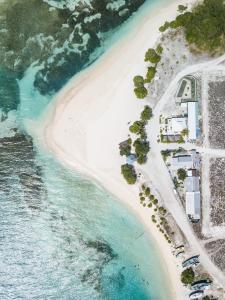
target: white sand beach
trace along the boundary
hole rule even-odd
[[[184,4],[188,1],[170,1],[170,3],[158,5],[145,14],[133,30],[109,49],[97,62],[74,78],[69,83],[57,96],[54,103],[50,105],[51,115],[45,130],[45,137],[47,145],[57,158],[70,167],[95,180],[134,211],[140,218],[156,243],[164,263],[173,295],[173,300],[180,300],[185,299],[184,292],[177,267],[169,245],[152,222],[150,210],[142,207],[139,202],[138,195],[139,191],[137,186],[129,186],[122,177],[120,173],[120,167],[125,161],[119,154],[118,144],[127,138],[128,132],[128,122],[137,120],[145,102],[136,99],[133,90],[133,77],[138,74],[143,74],[147,71],[144,61],[144,53],[149,47],[153,46],[159,35],[158,28],[167,20],[171,20],[177,13],[177,4]]]

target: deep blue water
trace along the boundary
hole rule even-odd
[[[0,104],[1,112],[0,135],[0,300],[17,299],[26,300],[30,299],[83,300],[90,299],[119,300],[163,300],[168,299],[169,292],[163,267],[154,244],[147,236],[144,228],[132,213],[99,186],[64,168],[48,153],[37,147],[35,141],[24,125],[28,121],[39,117],[57,90],[66,83],[69,78],[94,60],[102,53],[121,35],[125,34],[146,9],[151,9],[149,3],[125,25],[121,25],[144,1],[93,1],[94,12],[101,11],[101,19],[87,27],[82,21],[90,15],[90,7],[84,4],[76,8],[71,17],[71,3],[80,1],[47,1],[55,6],[47,24],[48,6],[40,0],[29,0],[9,1],[0,6],[0,13],[5,19],[0,28],[1,57],[5,57],[0,64]],[[71,37],[71,30],[82,23],[83,38],[87,32],[91,37],[91,41],[85,49],[78,35]],[[129,7],[129,15],[120,19],[117,14],[106,12],[106,4],[116,3],[122,6],[121,12],[126,15]],[[77,56],[77,50],[81,51],[83,55]],[[117,25],[122,26],[120,34]],[[44,19],[39,25],[41,15]],[[63,4],[68,6],[62,11]],[[62,30],[61,24],[67,24]],[[18,19],[13,19],[15,12]],[[47,36],[40,36],[40,31]],[[116,22],[112,21],[114,15]],[[98,35],[93,34],[98,30]]]

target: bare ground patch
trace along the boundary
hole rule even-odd
[[[208,93],[209,101],[208,105],[209,113],[209,142],[211,147],[214,148],[218,148],[222,149],[225,148],[225,77],[223,77],[218,79],[218,81],[214,81],[209,83],[209,95]]]
[[[225,271],[225,239],[219,239],[214,241],[206,243],[205,246],[206,249],[215,265],[223,271]]]
[[[210,159],[210,195],[211,193],[210,202],[210,206],[211,210],[210,214],[211,222],[212,222],[214,226],[218,226],[225,225],[225,158],[214,158]]]

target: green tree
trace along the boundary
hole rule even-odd
[[[141,87],[136,87],[134,90],[134,92],[137,98],[142,99],[143,99],[147,96],[148,92],[146,88],[143,86]]]
[[[153,115],[152,112],[152,108],[150,106],[146,105],[144,108],[144,109],[141,113],[141,120],[146,122],[150,120],[151,119]]]
[[[121,172],[128,184],[135,184],[137,179],[137,175],[135,170],[133,166],[128,164],[125,164],[121,166]]]
[[[148,67],[148,71],[147,72],[145,81],[146,83],[150,83],[153,79],[155,76],[156,72],[156,68],[154,67]]]
[[[192,12],[185,12],[176,17],[174,21],[170,22],[170,27],[173,28],[183,27],[186,39],[189,44],[197,50],[203,52],[208,52],[212,54],[221,53],[225,48],[225,25],[225,4],[223,0],[205,0],[201,2],[193,8]],[[162,29],[161,30],[165,29],[165,25]]]
[[[163,158],[164,161],[168,160],[167,159],[170,155],[170,150],[166,149],[168,150],[161,150],[161,154]]]
[[[191,267],[186,269],[181,273],[181,282],[186,285],[189,284],[193,283],[195,276],[193,269]]]
[[[182,5],[178,5],[178,11],[181,13],[187,9],[187,6]]]
[[[146,163],[147,161],[147,156],[145,155],[140,155],[139,157],[138,155],[137,162],[137,163],[141,165]]]
[[[178,178],[179,180],[184,181],[187,176],[187,173],[185,169],[181,168],[180,169],[179,168],[177,172]]]
[[[208,296],[205,296],[201,299],[204,300],[210,300],[211,298],[207,295]]]
[[[134,86],[137,87],[143,87],[144,83],[144,78],[141,76],[138,75],[133,78]]]
[[[145,125],[143,121],[135,121],[129,128],[130,132],[137,134],[140,134],[144,129],[144,127]]]
[[[163,46],[162,48],[161,44],[158,44],[156,48],[156,52],[160,55],[161,55],[163,51]]]
[[[148,61],[152,63],[157,64],[160,60],[161,59],[160,55],[158,55],[154,49],[150,48],[150,50],[149,48],[145,54],[145,61]]]
[[[163,32],[167,30],[170,26],[170,22],[167,21],[163,24],[165,25],[162,25],[159,29],[160,32]]]
[[[137,156],[137,157],[142,156],[143,156],[147,155],[150,149],[149,142],[144,140],[142,140],[139,138],[135,140],[133,144],[135,148],[135,152]]]
[[[121,156],[126,155],[124,156],[129,156],[131,152],[131,149],[132,139],[130,138],[125,141],[121,143],[120,144],[119,146],[120,150],[120,154]]]

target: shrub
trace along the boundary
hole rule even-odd
[[[165,25],[162,25],[159,29],[160,32],[163,32],[167,30],[170,26],[170,22],[167,21],[163,24]]]
[[[145,54],[145,61],[148,61],[152,63],[157,64],[160,60],[161,59],[160,55],[158,55],[154,49],[150,48],[150,50],[149,48]]]
[[[133,78],[134,86],[137,87],[143,87],[144,83],[144,78],[141,76],[138,75]]]
[[[158,44],[156,50],[156,52],[160,55],[161,55],[163,51],[163,46],[162,48],[161,44]]]
[[[147,156],[145,155],[140,155],[139,157],[138,155],[137,162],[139,164],[145,164],[147,161]]]
[[[178,5],[178,11],[181,13],[187,9],[187,6],[182,5]]]
[[[181,281],[182,283],[188,285],[186,284],[190,284],[194,281],[195,275],[193,269],[191,267],[189,268],[188,268],[181,273]]]
[[[145,81],[146,83],[150,83],[153,79],[155,76],[156,72],[156,68],[154,67],[148,67],[148,71],[147,72]]]
[[[154,205],[157,205],[158,204],[158,200],[155,198],[156,199],[152,199],[154,200],[152,201]]]
[[[163,158],[164,161],[168,160],[167,159],[170,155],[170,150],[166,149],[168,150],[161,150],[161,154]]]
[[[144,140],[142,140],[139,138],[135,140],[133,144],[135,148],[135,152],[137,156],[137,157],[142,156],[143,156],[147,155],[150,149],[149,142]]]
[[[135,184],[137,179],[137,175],[135,170],[133,166],[128,164],[125,164],[121,166],[121,172],[128,184]]]
[[[179,168],[177,172],[178,178],[179,180],[184,181],[187,176],[187,173],[185,169],[180,168],[180,170]]]
[[[208,296],[205,296],[201,299],[204,300],[210,300],[211,298],[207,295]]]
[[[137,134],[141,133],[144,129],[145,124],[141,121],[135,121],[129,128],[130,132]]]
[[[145,195],[148,196],[150,195],[150,188],[148,186],[145,190]]]
[[[131,147],[132,141],[130,137],[129,139],[121,143],[120,144],[119,146],[120,150],[120,154],[121,156],[126,155],[124,156],[129,156],[131,152]]]
[[[141,113],[141,120],[146,122],[151,119],[153,115],[152,112],[152,108],[150,106],[146,105],[144,108],[144,109]]]
[[[143,99],[147,96],[148,92],[146,88],[143,86],[139,86],[141,87],[136,87],[134,90],[134,92],[137,98],[142,99]]]

